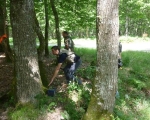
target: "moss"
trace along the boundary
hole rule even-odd
[[[96,104],[97,103],[97,99],[96,98],[92,96],[91,100],[89,104],[88,109],[86,113],[83,117],[82,120],[112,120],[112,116],[111,113],[107,112],[109,111],[103,110],[100,108],[101,107]]]
[[[44,87],[47,87],[48,83],[47,77],[45,73],[46,73],[45,68],[44,70],[44,65],[42,61],[39,61],[39,65],[41,80],[42,78],[42,83]]]
[[[97,105],[98,101],[97,102],[97,97],[94,96],[95,92],[96,94],[95,90],[94,85],[92,90],[94,91],[92,91],[91,100],[88,107],[86,114],[83,116],[82,120],[112,120],[113,118],[112,119],[112,114],[106,110],[103,110],[100,105]],[[100,101],[103,102],[103,100]]]

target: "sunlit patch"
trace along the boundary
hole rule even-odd
[[[5,58],[6,57],[5,54],[4,52],[4,54],[0,54],[0,58]]]
[[[29,59],[28,57],[29,65],[30,69],[31,68],[32,73],[30,73],[30,76],[33,77],[34,75],[34,80],[38,82],[39,82],[40,78],[40,76],[38,72],[39,72],[39,68],[38,63],[36,58],[32,57],[30,57]]]

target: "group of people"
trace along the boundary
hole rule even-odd
[[[53,82],[54,80],[57,76],[60,70],[61,69],[63,70],[65,75],[66,81],[68,84],[71,81],[76,79],[74,74],[81,64],[81,59],[79,55],[78,57],[78,55],[74,53],[74,43],[70,36],[69,37],[69,33],[67,31],[63,31],[62,34],[62,35],[64,39],[64,43],[65,47],[63,48],[67,51],[63,52],[62,51],[58,46],[54,46],[51,48],[52,54],[57,56],[57,63],[58,63],[56,67],[53,75],[51,79],[49,84],[47,85],[50,86]],[[122,45],[119,41],[118,49],[119,47],[118,56],[118,67],[119,69],[122,65],[121,56],[122,49]],[[63,66],[62,65],[65,61],[66,62],[66,66],[64,68],[60,68]],[[77,84],[82,84],[81,80],[77,80],[75,81],[79,83]],[[73,60],[70,60],[71,59]]]
[[[63,63],[66,62],[66,66],[63,68],[62,69],[64,72],[67,83],[68,83],[73,80],[76,80],[77,83],[78,81],[78,84],[82,84],[81,80],[77,79],[76,79],[75,74],[76,70],[78,69],[81,64],[81,59],[79,55],[78,57],[78,55],[74,53],[74,43],[70,36],[69,35],[67,31],[64,31],[63,30],[62,35],[64,39],[64,43],[65,47],[63,48],[66,50],[59,50],[61,49],[57,46],[54,46],[51,48],[52,54],[57,56],[57,63],[58,63],[56,67],[53,75],[51,79],[49,84],[47,85],[50,86],[53,82],[54,80],[57,76],[61,68]],[[63,51],[65,52],[62,52]],[[70,60],[71,59],[73,60]]]

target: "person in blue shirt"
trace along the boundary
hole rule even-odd
[[[80,56],[79,56],[74,53],[73,52],[74,56],[74,62],[70,62],[68,58],[68,54],[66,53],[61,52],[61,51],[58,46],[54,46],[50,49],[52,50],[52,54],[57,56],[57,65],[56,67],[53,75],[48,86],[50,86],[58,74],[60,70],[63,63],[66,62],[66,66],[62,69],[64,72],[66,79],[67,83],[68,83],[73,80],[75,79],[75,78],[74,74],[77,69],[78,69],[81,64],[81,60]],[[80,80],[76,81],[79,83],[77,84],[82,84]]]

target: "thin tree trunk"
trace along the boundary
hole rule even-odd
[[[14,44],[15,64],[15,69],[16,77],[15,75],[16,83],[16,93],[18,102],[23,104],[24,103],[29,103],[27,102],[35,103],[36,101],[35,96],[42,93],[43,92],[42,87],[41,77],[40,76],[38,62],[38,56],[36,46],[36,36],[32,25],[35,24],[34,13],[34,4],[33,0],[10,0],[10,14],[12,29],[13,40]]]
[[[52,9],[55,19],[55,27],[56,33],[57,43],[60,48],[61,46],[61,39],[59,27],[59,19],[57,11],[54,3],[56,1],[54,0],[50,0],[51,5]]]
[[[117,63],[118,59],[117,57],[118,53],[118,39],[119,29],[118,8],[118,0],[108,0],[102,1],[104,0],[98,0],[97,3],[97,60],[96,77],[94,82],[92,91],[91,100],[88,107],[87,112],[84,117],[83,120],[112,120],[111,115],[113,114],[113,110],[115,102],[115,94],[117,90],[117,83],[118,67]]]
[[[34,11],[34,18],[35,22],[34,26],[33,24],[34,30],[36,33],[39,39],[40,44],[39,45],[38,52],[39,60],[42,61],[44,55],[45,47],[45,39],[40,27],[38,20],[36,16],[35,9]]]
[[[125,28],[125,32],[126,38],[128,35],[128,25],[129,19],[128,21],[128,16],[126,16]]]
[[[48,39],[49,33],[48,35],[49,27],[49,22],[48,9],[48,5],[47,0],[44,0],[45,12],[45,22],[46,20],[45,29],[45,56],[48,56],[49,54],[48,43]]]

